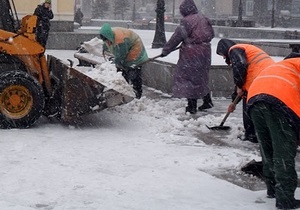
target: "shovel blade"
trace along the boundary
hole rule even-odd
[[[211,130],[228,130],[231,128],[228,126],[216,126],[210,127],[206,125],[207,128]]]

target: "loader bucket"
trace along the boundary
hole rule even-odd
[[[60,60],[54,56],[48,55],[47,61],[51,74],[52,79],[54,84],[54,91],[52,95],[55,97],[55,103],[49,105],[52,106],[59,106],[59,119],[64,122],[75,122],[80,116],[96,112],[112,107],[128,103],[134,99],[133,96],[125,95],[112,89],[108,89],[107,87],[90,77],[71,67]]]

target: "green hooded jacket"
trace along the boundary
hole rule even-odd
[[[108,51],[114,55],[114,61],[117,67],[120,66],[125,68],[135,66],[147,60],[148,60],[148,56],[144,46],[140,37],[136,33],[131,30],[125,28],[117,27],[112,28],[108,23],[104,23],[100,30],[100,34],[109,40],[111,44],[105,40],[103,48],[106,51]]]

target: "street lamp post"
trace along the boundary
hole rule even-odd
[[[241,27],[242,26],[243,26],[242,16],[243,10],[242,0],[239,1],[238,14],[238,19],[237,26]]]
[[[175,18],[175,0],[173,0],[172,14],[173,22],[172,20],[173,24],[175,21],[174,22]]]
[[[275,0],[272,0],[272,6],[271,17],[272,15],[271,20],[271,28],[274,28],[275,26]]]
[[[156,17],[156,27],[154,39],[152,44],[152,48],[159,48],[163,47],[166,42],[165,30],[164,23],[165,2],[164,0],[163,0],[157,0]]]
[[[135,6],[136,1],[134,0],[133,2],[133,6],[132,17],[132,21],[135,21],[136,17],[136,6],[135,8],[136,4]]]

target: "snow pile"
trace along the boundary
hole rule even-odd
[[[239,111],[232,113],[225,123],[226,126],[230,126],[231,128],[230,132],[218,132],[210,130],[205,126],[218,126],[223,119],[226,113],[227,106],[230,102],[230,100],[223,98],[217,100],[213,99],[214,101],[215,107],[205,112],[199,112],[193,116],[188,113],[185,113],[185,107],[187,103],[186,99],[182,99],[172,98],[169,94],[164,94],[160,91],[144,87],[144,96],[139,100],[134,100],[129,103],[112,109],[114,110],[118,109],[119,113],[127,113],[129,117],[148,122],[148,127],[155,136],[159,136],[165,142],[169,144],[192,145],[203,146],[209,141],[213,142],[214,136],[216,134],[222,135],[222,138],[226,144],[239,145],[241,144],[241,140],[236,137],[243,135],[243,128],[240,109],[242,104],[238,104],[237,108]],[[152,91],[155,91],[157,95],[151,97]],[[198,99],[198,104],[200,105],[202,101]]]
[[[102,40],[97,38],[97,37],[94,38],[88,41],[84,42],[82,42],[84,43],[80,46],[87,50],[90,54],[97,56],[104,56],[102,55],[103,49],[103,42]]]
[[[254,191],[239,186],[247,184],[250,189],[257,183],[251,181],[254,177],[239,175],[241,166],[253,159],[260,160],[258,145],[250,142],[244,142],[236,137],[243,133],[242,114],[242,103],[238,103],[236,111],[230,114],[224,125],[232,127],[230,131],[211,131],[204,125],[213,126],[220,125],[231,99],[213,98],[214,107],[206,112],[199,112],[195,118],[185,114],[186,99],[176,99],[151,88],[143,87],[144,93],[140,100],[134,99],[129,103],[107,109],[95,114],[84,116],[84,124],[77,128],[54,123],[43,117],[37,125],[30,129],[1,130],[0,151],[1,180],[0,209],[9,210],[56,209],[88,210],[101,209],[125,210],[132,209],[147,210],[151,209],[194,210],[229,210],[275,209],[275,200],[266,198],[266,191],[264,183],[262,190]],[[116,80],[123,79],[112,64],[104,63],[100,66],[81,69],[87,74],[98,78],[102,82],[108,82],[104,77]],[[162,49],[151,49],[154,31],[138,30],[145,44],[149,57],[159,54]],[[223,58],[215,54],[217,38],[212,41],[213,65],[224,64]],[[60,59],[73,57],[74,51],[47,50],[50,54],[59,55]],[[167,62],[176,63],[178,59],[178,50],[168,56],[160,59]],[[300,197],[299,189],[296,190],[296,198]],[[299,157],[296,162],[298,172],[299,166]]]
[[[103,41],[101,40],[96,37],[92,39],[81,44],[81,49],[83,49],[86,51],[82,52],[80,49],[78,52],[74,53],[74,57],[78,59],[95,65],[100,64],[106,62],[106,60],[103,54]]]
[[[100,83],[106,87],[105,91],[111,89],[128,96],[135,97],[135,94],[131,85],[127,83],[123,76],[121,72],[117,72],[115,65],[110,63],[111,62],[106,62],[96,66],[95,68],[89,67],[76,67],[75,69],[88,76],[94,80]]]
[[[74,55],[74,57],[80,60],[85,61],[91,64],[96,65],[101,64],[107,61],[105,59],[103,56],[98,56],[93,54],[87,53],[82,53],[76,52]]]
[[[243,142],[236,137],[242,133],[242,103],[238,104],[236,111],[229,116],[225,125],[232,127],[229,132],[207,130],[206,125],[212,126],[219,125],[225,115],[230,99],[222,99],[213,98],[214,107],[206,112],[199,112],[195,118],[185,113],[186,99],[177,99],[153,89],[144,87],[144,95],[140,100],[134,99],[129,103],[104,110],[96,114],[84,116],[84,123],[78,129],[72,126],[67,127],[52,123],[44,118],[34,128],[22,130],[2,130],[1,138],[0,164],[3,168],[0,183],[2,192],[0,198],[0,209],[10,210],[15,209],[70,209],[74,210],[111,209],[117,210],[134,209],[145,210],[152,209],[193,210],[206,209],[217,210],[221,209],[230,210],[274,209],[275,199],[266,199],[266,190],[253,191],[238,186],[233,183],[252,185],[251,178],[242,176],[240,170],[241,166],[253,159],[260,160],[258,145],[254,145],[250,142]],[[81,71],[86,74],[111,88],[122,79],[124,84],[120,84],[119,89],[129,85],[125,82],[121,74],[117,73],[113,64],[106,62],[95,67],[82,67]],[[71,57],[53,50],[52,53],[66,58]],[[297,189],[297,199],[300,194]],[[199,106],[203,102],[199,100]],[[266,187],[262,182],[261,186]]]

